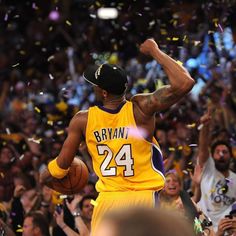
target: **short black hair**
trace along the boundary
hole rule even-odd
[[[230,153],[231,157],[232,155],[232,149],[231,145],[227,142],[223,140],[217,140],[217,141],[212,143],[211,148],[211,155],[213,155],[215,150],[217,146],[221,145],[225,145],[228,149]]]

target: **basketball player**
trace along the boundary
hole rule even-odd
[[[146,207],[154,207],[157,194],[164,186],[162,155],[158,145],[153,136],[155,125],[155,113],[167,109],[178,101],[192,89],[194,81],[186,70],[174,60],[160,50],[156,42],[152,39],[147,39],[140,47],[140,51],[144,54],[153,57],[156,61],[162,65],[169,79],[170,85],[166,85],[152,93],[144,94],[138,94],[129,101],[125,100],[125,94],[127,86],[127,76],[124,70],[116,65],[104,64],[97,66],[88,67],[84,74],[85,79],[93,85],[96,96],[103,104],[103,106],[95,106],[86,111],[80,111],[74,116],[69,125],[68,136],[65,141],[59,156],[48,164],[48,174],[46,171],[41,178],[41,182],[46,181],[51,175],[59,179],[64,177],[67,173],[80,144],[82,140],[85,140],[93,162],[93,168],[99,179],[96,184],[96,188],[99,193],[94,210],[92,222],[92,235],[95,235],[97,224],[106,211],[116,208],[120,208],[133,205],[142,205]]]

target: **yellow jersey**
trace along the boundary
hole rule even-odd
[[[133,110],[133,104],[127,100],[126,102],[121,104],[116,110],[112,110],[99,106],[90,107],[88,113],[88,119],[86,129],[86,143],[93,162],[93,168],[99,179],[96,184],[96,188],[98,192],[127,191],[134,190],[132,191],[152,190],[157,191],[163,188],[165,179],[163,173],[163,160],[161,151],[155,139],[153,137],[153,144],[144,139],[145,131],[137,127],[134,117]]]

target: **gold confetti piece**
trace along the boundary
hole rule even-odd
[[[175,151],[175,148],[173,147],[169,147],[168,150],[171,151]]]
[[[176,61],[179,65],[183,65],[183,62],[182,62],[178,60]]]
[[[23,231],[22,227],[21,229],[17,229],[16,232],[23,232]]]
[[[64,132],[64,130],[61,130],[56,132],[58,136],[59,135],[62,135]]]
[[[53,125],[53,121],[52,120],[48,120],[47,123],[47,124],[52,126]]]
[[[1,172],[0,171],[0,175],[3,179],[4,178],[4,174]]]
[[[13,65],[12,66],[12,67],[16,67],[21,63],[17,63]]]
[[[167,35],[167,33],[166,29],[162,29],[164,28],[160,29],[161,36],[162,35]]]
[[[214,188],[210,190],[211,193],[215,192],[215,189]]]
[[[174,37],[173,36],[172,41],[178,41],[180,39],[178,37]]]
[[[196,127],[196,123],[191,123],[193,124],[187,124],[187,128],[192,128]]]
[[[34,110],[39,113],[42,111],[37,107],[34,107]]]
[[[52,31],[53,30],[53,26],[50,26],[49,29],[49,31]]]
[[[18,228],[22,228],[22,226],[18,224],[17,226]]]
[[[187,37],[188,36],[184,35],[183,41],[185,41]]]
[[[183,148],[183,146],[178,146],[178,150],[182,150]]]
[[[70,26],[72,25],[70,21],[66,20],[66,24]]]
[[[98,204],[95,200],[92,199],[90,202],[95,208]]]

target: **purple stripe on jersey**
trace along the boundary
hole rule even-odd
[[[162,155],[161,153],[155,145],[153,145],[152,148],[152,161],[153,165],[155,168],[155,169],[159,171],[164,175],[164,168]]]
[[[122,102],[116,109],[109,109],[104,107],[100,105],[98,105],[99,108],[104,111],[109,113],[114,114],[118,113],[126,102]]]

